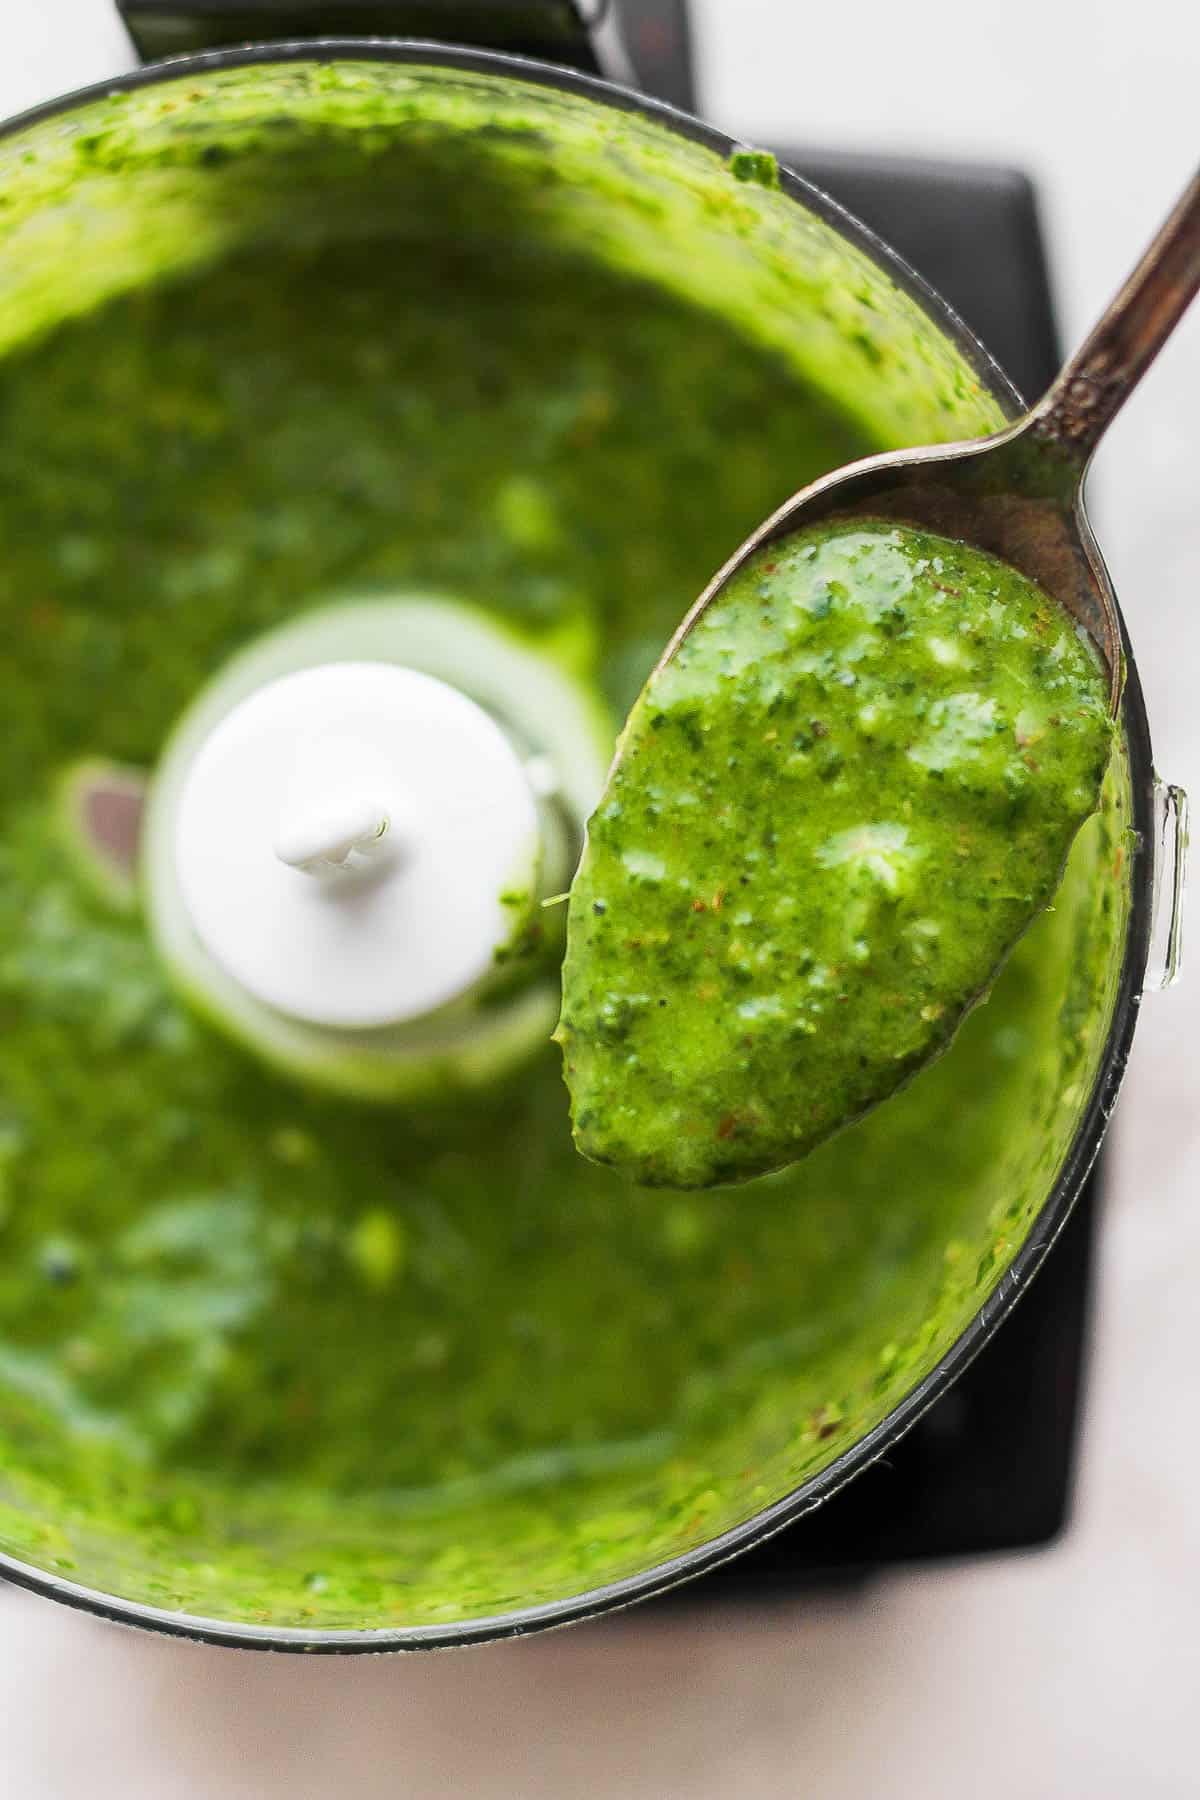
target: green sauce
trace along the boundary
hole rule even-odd
[[[85,758],[147,768],[203,682],[265,629],[345,594],[443,594],[489,609],[623,716],[684,609],[728,550],[797,484],[866,447],[987,430],[998,409],[907,296],[774,189],[737,180],[713,154],[619,115],[470,75],[295,67],[212,74],[94,106],[73,136],[56,121],[0,148],[4,360],[0,360],[0,615],[5,641],[5,755],[0,760],[0,1548],[39,1569],[189,1615],[332,1629],[438,1624],[561,1599],[686,1551],[787,1493],[882,1418],[956,1338],[1005,1272],[1040,1209],[1083,1113],[1104,1039],[1123,924],[1123,777],[1117,761],[1104,814],[1082,832],[1064,887],[943,1060],[861,1125],[746,1194],[647,1195],[574,1151],[557,1052],[549,1044],[499,1090],[412,1109],[372,1109],[298,1086],[207,1026],[165,979],[138,913],[112,901],[63,840],[62,779]]]
[[[656,672],[630,715],[572,892],[561,1037],[579,1149],[647,1184],[692,1187],[755,1176],[797,1158],[891,1093],[945,1046],[1020,934],[1054,894],[1073,835],[1096,807],[1112,741],[1104,672],[1067,613],[1008,566],[956,542],[884,522],[815,526],[757,554],[700,617],[667,665]]]

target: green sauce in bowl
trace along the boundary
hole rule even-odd
[[[1000,410],[953,348],[872,262],[778,191],[738,182],[711,152],[616,110],[465,71],[298,65],[183,76],[36,126],[1,143],[0,610],[6,636],[6,755],[0,764],[0,1548],[24,1564],[135,1603],[248,1628],[419,1630],[563,1601],[677,1556],[751,1517],[829,1463],[889,1412],[952,1344],[1008,1268],[1054,1182],[1090,1093],[1106,1035],[1127,892],[1118,867],[1127,796],[1118,755],[1102,815],[1081,833],[1062,889],[941,1064],[798,1168],[732,1194],[647,1194],[577,1156],[556,1052],[548,1042],[498,1087],[385,1110],[305,1087],[209,1026],[173,988],[139,915],[108,903],[61,838],[61,778],[86,757],[149,768],[201,686],[263,632],[346,595],[440,594],[487,611],[622,718],[684,608],[734,544],[797,485],[862,449],[988,430]]]

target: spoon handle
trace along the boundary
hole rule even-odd
[[[1067,454],[1083,471],[1103,433],[1141,379],[1200,288],[1200,178],[1197,174],[1120,292],[1030,416],[1033,434]]]

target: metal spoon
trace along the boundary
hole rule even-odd
[[[1118,709],[1122,677],[1121,634],[1114,592],[1085,512],[1082,489],[1091,456],[1109,424],[1144,375],[1200,287],[1200,179],[1197,175],[1120,292],[1044,397],[1018,421],[988,438],[883,453],[847,465],[800,490],[756,530],[715,577],[688,613],[661,657],[659,668],[670,662],[696,622],[754,553],[798,530],[832,517],[891,517],[988,550],[1024,574],[1069,610],[1097,643],[1110,674],[1112,709]]]

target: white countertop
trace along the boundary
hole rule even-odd
[[[524,1644],[424,1659],[316,1662],[173,1645],[104,1626],[14,1591],[0,1594],[0,1784],[6,1800],[274,1800],[354,1794],[368,1800],[452,1795],[697,1800],[820,1794],[823,1800],[1157,1800],[1195,1795],[1200,1647],[1200,1444],[1193,1322],[1200,1310],[1200,965],[1179,990],[1148,998],[1115,1133],[1077,1518],[1064,1544],[1045,1554],[950,1570],[887,1576],[857,1598],[803,1601],[769,1612],[622,1619]],[[1010,160],[1040,180],[1067,336],[1081,334],[1186,179],[1200,149],[1200,12],[1175,0],[1010,1],[998,12],[941,0],[817,8],[786,0],[696,0],[707,112],[746,136]],[[1162,773],[1200,793],[1200,593],[1200,307],[1104,446],[1095,513],[1140,660]],[[125,66],[129,56],[107,0],[10,0],[0,24],[0,115]]]

